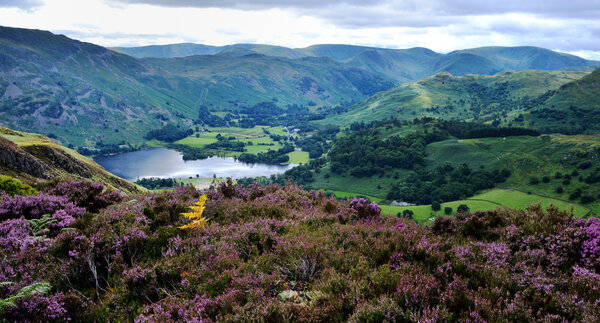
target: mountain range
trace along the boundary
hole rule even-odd
[[[529,70],[590,71],[599,66],[600,62],[588,60],[573,55],[551,51],[543,48],[527,46],[511,47],[497,47],[493,46],[459,50],[444,54],[438,53],[426,48],[393,49],[337,44],[314,45],[304,48],[289,48],[280,46],[251,44],[238,44],[222,46],[213,46],[185,43],[183,44],[161,45],[138,47],[118,47],[113,50],[139,58],[169,58],[196,55],[224,55],[241,56],[254,53],[277,57],[293,58],[308,57],[328,57],[338,62],[369,71],[399,83],[415,81],[440,72],[448,72],[456,76],[468,74],[479,74],[492,75],[504,70],[520,71]]]
[[[445,75],[450,78],[469,74],[493,74],[509,69],[516,71],[535,69],[562,71],[591,71],[599,62],[535,47],[485,47],[440,54],[425,48],[392,49],[347,45],[315,45],[299,49],[268,45],[240,44],[220,47],[194,44],[189,44],[109,49],[40,30],[0,27],[0,124],[16,129],[39,132],[73,146],[96,146],[107,143],[140,143],[148,131],[170,124],[186,128],[193,127],[200,110],[219,114],[238,113],[244,108],[263,102],[272,102],[281,107],[307,107],[314,111],[325,111],[334,106],[346,107],[359,102],[346,113],[353,114],[363,106],[381,98],[385,92],[361,103],[376,93],[388,90],[394,93],[400,88],[415,86],[413,82],[435,75]],[[570,96],[576,87],[559,87],[584,75],[576,73],[560,73],[548,78],[548,86],[524,94],[529,100],[535,92],[560,91],[551,95]],[[479,115],[470,113],[460,117],[500,118],[496,115]],[[465,79],[479,84],[487,78],[470,76]],[[534,73],[519,75],[533,78],[527,82],[539,82]],[[548,93],[548,109],[560,99],[550,100]],[[355,118],[341,116],[334,123]],[[386,114],[379,111],[363,120]],[[511,117],[503,117],[500,122],[510,122]],[[532,120],[547,116],[535,115]],[[480,85],[493,88],[492,83]],[[450,72],[451,76],[439,72]]]

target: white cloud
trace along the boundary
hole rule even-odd
[[[159,0],[113,0],[109,2],[101,0],[48,0],[44,3],[30,0],[26,3],[39,2],[35,10],[0,4],[0,21],[7,26],[50,30],[81,40],[108,46],[132,46],[186,42],[220,45],[244,42],[262,43],[298,47],[321,43],[342,43],[393,48],[425,47],[441,52],[465,48],[493,45],[501,46],[530,45],[579,54],[588,57],[596,57],[600,51],[600,20],[593,17],[599,9],[591,10],[590,1],[573,0],[561,6],[564,2],[548,1],[543,9],[540,1],[507,0],[505,7],[479,0],[456,0],[451,2],[436,0],[380,0],[372,1],[342,0],[330,1],[302,0],[280,1],[272,0],[250,1],[197,1],[185,0],[169,1],[170,7]]]

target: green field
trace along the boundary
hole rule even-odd
[[[358,195],[371,196],[384,199],[391,185],[398,180],[388,175],[382,177],[376,176],[356,178],[349,175],[338,175],[330,173],[329,168],[325,166],[319,173],[315,173],[313,179],[314,179],[310,184],[311,187],[316,188],[325,189],[344,192],[351,191]],[[405,170],[397,170],[401,177],[409,172]],[[329,177],[325,175],[329,173]]]
[[[418,222],[423,223],[429,223],[434,219],[436,215],[443,214],[444,207],[451,207],[452,211],[451,216],[455,215],[457,207],[462,204],[466,204],[470,209],[470,211],[482,211],[495,209],[502,206],[486,201],[461,200],[457,201],[454,201],[441,204],[441,211],[433,211],[430,205],[408,206],[401,206],[379,205],[382,209],[382,214],[387,214],[396,215],[407,209],[408,209],[414,212],[413,219]]]
[[[267,130],[271,134],[283,135],[287,134],[282,127],[276,127],[256,126],[252,128],[226,127],[210,127],[206,129],[209,131],[197,132],[190,136],[175,142],[177,144],[185,145],[196,148],[203,148],[207,145],[217,142],[216,136],[219,134],[225,138],[233,137],[237,140],[247,144],[245,147],[247,153],[256,154],[262,152],[266,152],[270,150],[276,150],[282,147],[282,144],[273,140],[269,136],[263,129]],[[299,153],[290,156],[290,158],[297,161],[290,161],[293,163],[304,163],[308,162],[308,156],[305,157],[304,154]],[[241,152],[222,150],[214,150],[213,153],[224,156],[233,157],[238,156]],[[253,143],[250,145],[247,143]]]
[[[217,142],[217,139],[215,138],[216,134],[210,133],[202,133],[199,137],[191,136],[180,140],[175,142],[176,144],[180,144],[185,145],[196,148],[203,148],[205,145]]]
[[[296,164],[304,164],[309,162],[309,154],[308,152],[300,151],[294,151],[287,154],[290,158],[289,163]]]
[[[363,197],[367,198],[373,202],[380,202],[383,200],[380,198],[376,198],[378,197],[364,195],[350,192],[339,191],[333,190],[323,189],[325,190],[318,190],[323,192],[324,193],[332,193],[338,198],[344,199],[358,197]]]
[[[570,212],[572,206],[574,215],[580,217],[588,215],[590,209],[583,206],[551,198],[533,194],[529,194],[515,190],[497,189],[492,189],[464,200],[441,203],[441,211],[433,211],[430,205],[406,206],[401,206],[379,205],[382,209],[382,214],[390,214],[395,215],[407,209],[414,211],[413,219],[419,222],[431,221],[435,216],[443,213],[445,207],[451,207],[452,211],[451,215],[455,215],[457,207],[461,204],[465,204],[469,207],[470,211],[480,211],[491,210],[502,207],[513,208],[523,210],[531,204],[540,203],[543,208],[548,208],[551,204],[559,208],[560,210]]]
[[[573,206],[573,214],[576,216],[582,217],[586,215],[590,212],[590,209],[580,205],[556,199],[533,194],[529,194],[515,190],[493,189],[474,196],[468,199],[477,199],[493,201],[501,204],[509,208],[525,209],[529,204],[541,203],[542,208],[546,208],[553,204],[563,211],[570,211]]]

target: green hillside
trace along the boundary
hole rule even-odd
[[[587,60],[580,57],[568,54],[557,52],[542,48],[529,46],[506,47],[494,46],[460,50],[447,54],[448,57],[459,56],[465,54],[475,55],[486,58],[490,62],[496,67],[497,71],[506,70],[522,71],[531,69],[538,70],[586,71],[591,71],[600,65],[600,62],[596,61]],[[473,72],[469,72],[468,67],[461,73],[451,73],[454,75],[461,75]]]
[[[600,132],[600,85],[600,69],[578,80],[567,84],[554,91],[551,90],[538,98],[539,103],[524,115],[523,124],[544,125],[543,129],[549,132],[559,131],[565,133],[596,133]]]
[[[330,116],[324,120],[316,121],[322,124],[346,125],[356,121],[362,121],[366,122],[394,117],[403,120],[409,120],[419,116],[425,116],[436,117],[445,119],[476,120],[483,122],[494,122],[506,125],[518,118],[532,102],[550,90],[556,90],[571,81],[577,80],[585,76],[585,72],[522,71],[517,73],[506,71],[491,76],[479,75],[466,75],[458,78],[447,73],[440,73],[417,82],[400,85],[372,97],[349,108],[346,113]]]
[[[374,74],[338,63],[328,58],[305,58],[293,59],[277,58],[259,54],[239,55],[240,51],[250,51],[242,48],[231,48],[220,54],[207,56],[195,56],[167,59],[144,59],[143,62],[156,68],[169,78],[169,86],[198,104],[234,109],[240,105],[250,105],[258,102],[275,100],[282,106],[289,104],[307,105],[312,102],[317,105],[334,105],[344,101],[359,100],[392,86],[390,82],[386,81]]]
[[[140,143],[148,131],[172,124],[185,128],[193,126],[201,107],[209,107],[213,112],[236,111],[243,106],[250,106],[265,101],[274,102],[282,108],[291,105],[303,107],[333,106],[345,102],[357,102],[377,92],[391,87],[392,83],[372,73],[336,62],[327,58],[310,58],[288,59],[257,54],[244,47],[231,48],[251,55],[231,55],[193,56],[183,58],[139,60],[92,44],[81,42],[43,31],[0,27],[0,102],[0,124],[22,130],[34,130],[58,139],[64,144],[93,147],[99,143]],[[278,50],[276,46],[262,47],[266,51]]]
[[[46,184],[51,182],[77,180],[83,179],[103,182],[126,193],[141,193],[144,189],[110,173],[105,170],[91,159],[81,155],[75,151],[65,147],[50,138],[38,134],[15,131],[0,126],[0,175],[12,177],[33,185]]]
[[[589,213],[600,214],[600,169],[598,165],[600,141],[598,135],[530,135],[517,135],[523,128],[501,128],[485,126],[462,122],[444,122],[437,119],[419,119],[402,123],[397,120],[379,122],[372,124],[353,124],[351,130],[339,135],[326,157],[288,171],[283,175],[271,177],[272,182],[283,183],[290,178],[307,187],[314,189],[325,189],[342,192],[348,196],[363,195],[387,200],[381,203],[387,206],[392,200],[427,206],[433,202],[453,202],[470,198],[482,190],[502,188],[521,191],[512,193],[513,199],[504,194],[489,195],[483,200],[501,206],[524,208],[530,202],[542,201],[547,204],[556,198],[554,204],[566,210],[573,203],[579,205],[577,212],[580,216]],[[420,206],[419,211],[428,209]]]
[[[159,127],[167,121],[177,123],[196,114],[189,101],[170,89],[157,86],[166,83],[164,78],[154,72],[153,68],[131,57],[108,50],[102,47],[43,31],[0,27],[0,72],[3,76],[0,80],[0,121],[3,125],[22,130],[35,130],[59,139],[66,144],[83,145],[99,142],[139,141],[147,130]]]

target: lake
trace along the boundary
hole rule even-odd
[[[173,178],[202,177],[226,177],[237,178],[263,176],[278,174],[294,167],[294,164],[284,166],[261,164],[248,164],[237,161],[230,157],[212,157],[202,160],[184,161],[181,153],[165,148],[153,148],[107,156],[95,157],[94,161],[112,173],[130,181],[148,177]]]

